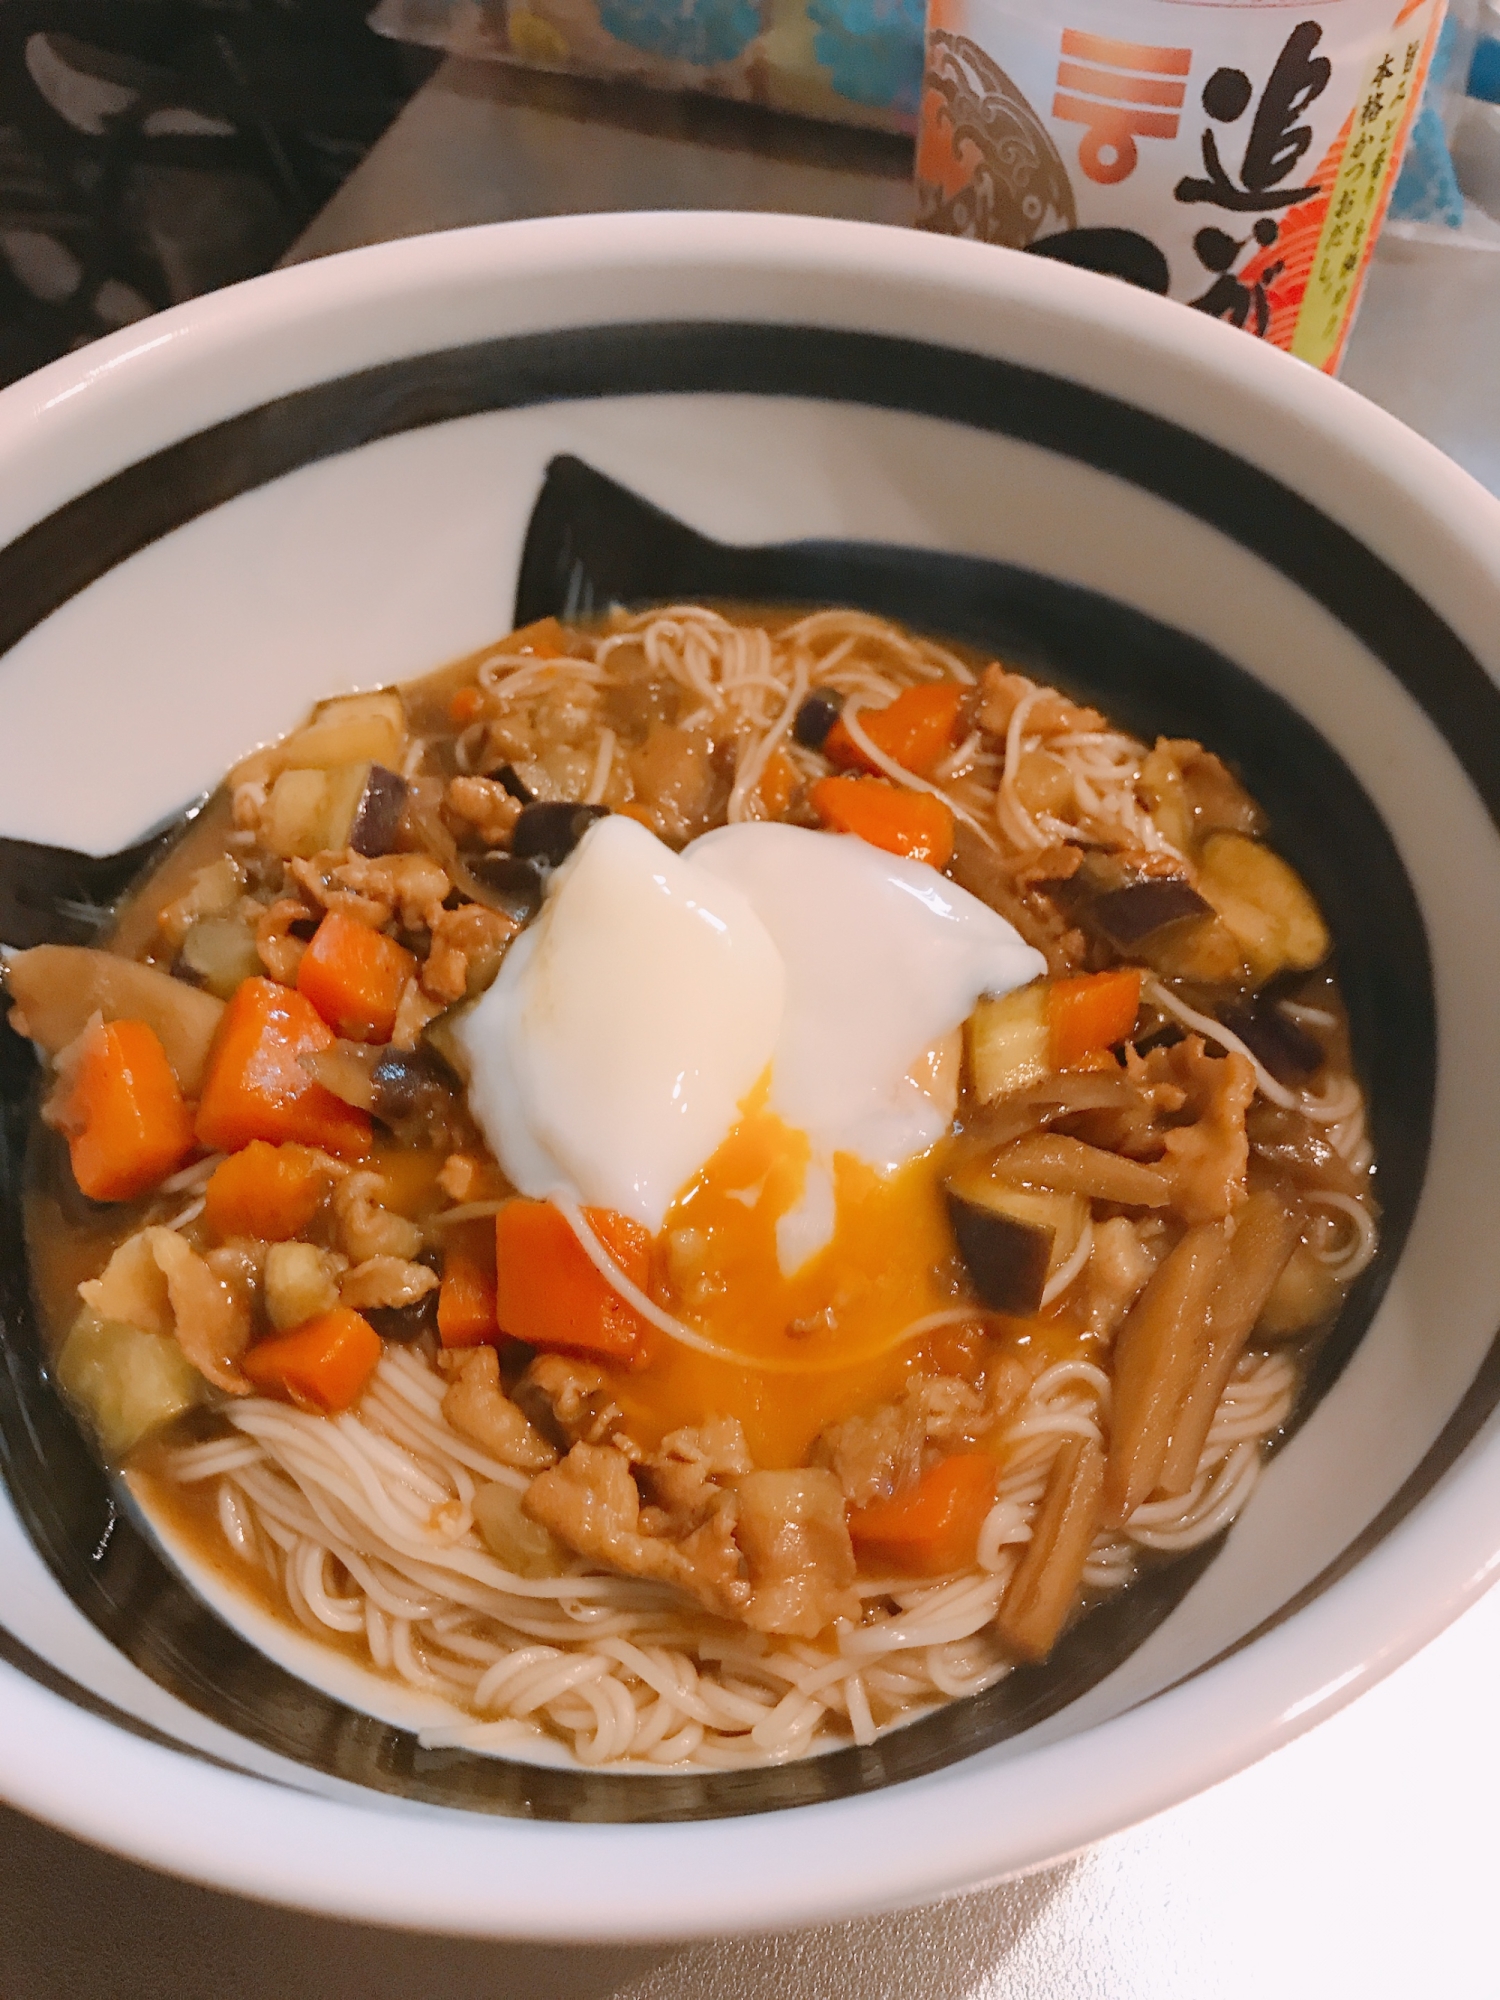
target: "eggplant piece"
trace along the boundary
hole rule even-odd
[[[595,822],[608,814],[608,808],[601,805],[586,805],[563,801],[537,801],[523,807],[512,833],[512,855],[521,859],[534,860],[545,866],[556,867],[564,861]]]
[[[324,831],[328,818],[328,780],[325,772],[311,767],[283,771],[274,782],[262,820],[261,834],[267,848],[284,859],[311,857],[325,847]]]
[[[522,1496],[509,1487],[497,1483],[479,1486],[473,1501],[474,1522],[489,1552],[517,1575],[531,1579],[566,1576],[574,1560],[570,1551],[545,1527],[531,1520],[523,1511]]]
[[[359,804],[363,796],[371,766],[362,761],[326,769],[301,766],[283,770],[274,782],[262,821],[262,836],[267,847],[283,859],[310,858],[320,852],[337,851],[347,846]]]
[[[24,1033],[53,1058],[81,1033],[97,1010],[107,1023],[134,1018],[155,1030],[184,1095],[196,1098],[200,1093],[209,1050],[225,1008],[221,1000],[174,979],[167,972],[98,949],[42,944],[9,958],[5,974],[9,998],[21,1012]]]
[[[363,857],[374,858],[392,853],[395,849],[408,789],[406,780],[379,762],[370,764],[364,788],[353,814],[347,845]]]
[[[204,987],[221,1000],[228,1000],[244,978],[259,975],[263,970],[253,933],[245,924],[233,917],[210,917],[195,922],[186,933],[173,975]]]
[[[1051,1071],[1049,1023],[1047,1017],[1048,983],[1043,979],[997,999],[981,1000],[967,1023],[967,1048],[971,1086],[979,1102],[986,1105],[1039,1081]]]
[[[171,1336],[145,1331],[86,1309],[76,1319],[62,1347],[56,1366],[57,1380],[69,1402],[86,1418],[107,1458],[117,1462],[145,1438],[200,1402],[207,1386]]]
[[[485,774],[491,781],[499,784],[523,806],[533,803],[536,796],[520,777],[511,763],[504,763]]]
[[[456,1080],[459,1088],[466,1088],[472,1075],[469,1053],[463,1041],[461,1031],[472,1012],[474,1003],[466,999],[445,1010],[428,1025],[423,1034],[419,1050],[430,1054]],[[381,1051],[382,1057],[390,1051]]]
[[[1247,970],[1238,938],[1190,884],[1173,876],[1154,878],[1147,877],[1091,900],[1084,893],[1062,899],[1077,925],[1117,955],[1148,967],[1167,980],[1195,980],[1207,986],[1243,986]]]
[[[1222,1025],[1239,1037],[1276,1080],[1293,1088],[1315,1073],[1325,1062],[1325,1051],[1315,1037],[1285,1015],[1276,1004],[1264,1004],[1264,996],[1258,996],[1248,1005],[1229,1004],[1215,1010]]]
[[[812,690],[802,702],[793,723],[792,734],[794,741],[803,748],[820,751],[839,716],[844,702],[844,696],[835,690],[820,688]]]
[[[1239,943],[1205,898],[1184,877],[1132,876],[1112,856],[1089,854],[1072,880],[1059,886],[1054,897],[1086,934],[1113,954],[1146,965],[1163,976],[1217,984],[1243,984],[1245,968]]]
[[[491,891],[501,912],[523,925],[535,915],[543,899],[544,883],[539,869],[530,861],[500,850],[493,850],[468,861],[468,867],[475,880]]]
[[[264,821],[265,843],[282,858],[309,858],[320,852],[338,852],[349,846],[369,858],[394,851],[408,792],[407,782],[387,766],[362,760],[325,769],[300,766],[282,771],[272,788]]]
[[[374,1069],[387,1053],[385,1048],[340,1040],[332,1048],[303,1054],[299,1059],[300,1064],[316,1082],[354,1108],[368,1112],[374,1110],[375,1092],[373,1077]]]
[[[1241,833],[1225,831],[1212,834],[1204,845],[1199,871],[1200,888],[1238,943],[1258,986],[1285,971],[1308,971],[1325,961],[1331,949],[1331,940],[1316,903],[1294,869],[1269,848]]]
[[[274,768],[283,771],[293,768],[328,770],[353,763],[381,763],[388,766],[399,764],[407,733],[404,706],[399,691],[386,691],[333,698],[318,705],[310,722],[284,740],[274,751]]]
[[[1303,1244],[1297,1244],[1270,1293],[1254,1330],[1260,1339],[1279,1341],[1302,1335],[1331,1318],[1343,1300],[1344,1289],[1337,1277]]]
[[[1201,985],[1244,986],[1250,977],[1238,940],[1218,916],[1210,916],[1192,923],[1168,928],[1150,941],[1140,954],[1145,963],[1163,978],[1194,982]]]
[[[1088,925],[1127,957],[1139,955],[1144,944],[1172,926],[1212,916],[1211,905],[1183,878],[1144,878],[1104,893],[1088,905]]]
[[[953,1234],[979,1297],[992,1310],[1023,1317],[1040,1309],[1047,1281],[1076,1248],[1089,1214],[1088,1201],[1077,1195],[1023,1190],[994,1181],[982,1164],[969,1167],[948,1179],[945,1194]]]
[[[386,1048],[372,1073],[373,1112],[405,1142],[435,1146],[445,1145],[463,1122],[461,1084],[437,1050],[424,1044],[411,1052]]]
[[[996,1311],[1025,1316],[1040,1308],[1056,1237],[1053,1228],[972,1203],[949,1189],[946,1196],[951,1227],[973,1284],[983,1303]]]

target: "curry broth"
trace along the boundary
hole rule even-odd
[[[897,1403],[912,1381],[935,1376],[966,1386],[979,1406],[997,1383],[1038,1380],[1060,1363],[1109,1372],[1114,1328],[1093,1323],[1076,1287],[1034,1313],[1006,1314],[980,1302],[955,1245],[943,1188],[968,1126],[980,1116],[966,1062],[954,1136],[884,1179],[842,1155],[838,1167],[839,1237],[788,1279],[776,1268],[774,1203],[746,1204],[742,1185],[773,1186],[797,1161],[752,1095],[731,1138],[679,1196],[651,1253],[649,1294],[655,1305],[691,1324],[696,1306],[716,1288],[736,1300],[733,1346],[743,1363],[688,1350],[653,1330],[643,1331],[634,1364],[600,1363],[632,1445],[644,1455],[711,1415],[736,1419],[757,1470],[805,1468],[830,1426]],[[38,1122],[29,1152],[25,1223],[35,1299],[54,1356],[77,1312],[77,1289],[134,1230],[178,1217],[192,1196],[161,1194],[109,1207],[87,1202],[72,1181],[64,1142]],[[290,1629],[302,1630],[276,1574],[235,1554],[222,1526],[216,1479],[186,1484],[171,1474],[172,1455],[186,1441],[232,1433],[210,1399],[131,1453],[124,1474],[146,1514]],[[450,1198],[440,1183],[450,1149],[378,1140],[367,1162],[381,1207],[419,1227],[432,1265],[458,1240],[493,1257],[492,1210],[514,1190],[488,1159],[470,1205],[481,1212],[455,1224],[441,1219]],[[232,773],[153,872],[120,904],[107,944],[122,955],[181,972],[176,952],[158,929],[158,912],[191,889],[196,872],[246,847],[236,823]],[[412,745],[403,776],[445,782],[469,770],[463,745],[472,725],[451,709],[493,647],[401,688]],[[681,688],[661,682],[640,646],[627,650],[600,707],[624,750],[640,749],[682,709]],[[1325,1068],[1349,1071],[1345,1010],[1332,975],[1324,968],[1279,984],[1281,998],[1320,1019]],[[1250,1165],[1251,1191],[1312,1186],[1317,1165],[1298,1133],[1280,1133]],[[1182,1037],[1169,1012],[1146,1005],[1135,1029],[1141,1046],[1167,1048]],[[1336,1313],[1342,1290],[1318,1319],[1282,1341],[1300,1368]],[[727,604],[717,609],[779,634],[800,614]],[[300,1237],[324,1249],[338,1246],[328,1201]],[[362,1636],[317,1629],[321,1638],[364,1666],[372,1664]],[[502,1342],[504,1382],[511,1387],[535,1350]],[[249,887],[282,894],[278,864],[253,860]],[[413,1350],[431,1360],[440,1352],[430,1324],[412,1331]],[[733,771],[717,748],[710,762],[723,800]],[[799,825],[818,823],[801,795],[785,815]],[[903,1330],[928,1319],[942,1321],[921,1339],[902,1339]],[[210,1240],[193,1218],[181,1233],[196,1248]],[[986,656],[957,646],[951,651],[977,673]],[[1125,1211],[1107,1202],[1094,1204],[1099,1221],[1117,1220]],[[864,1574],[885,1574],[884,1558],[861,1560]],[[1092,1585],[1076,1601],[1073,1617],[1099,1594]],[[471,1120],[464,1146],[480,1146]],[[978,1447],[1004,1459],[998,1442]],[[1345,1185],[1330,1164],[1328,1185]]]

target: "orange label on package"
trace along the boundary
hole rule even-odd
[[[1042,0],[932,0],[917,161],[921,225],[1024,249],[1127,279],[1245,330],[1332,372],[1339,364],[1444,13],[1443,0]]]

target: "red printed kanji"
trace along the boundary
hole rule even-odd
[[[1138,138],[1176,138],[1192,59],[1192,50],[1145,46],[1070,30],[1063,32],[1053,117],[1087,127],[1080,144],[1080,163],[1086,175],[1099,184],[1111,185],[1127,179],[1138,165]]]

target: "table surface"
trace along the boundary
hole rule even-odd
[[[1495,2000],[1500,1970],[1491,1960],[1495,1799],[1500,1797],[1500,1593],[1493,1593],[1421,1655],[1342,1714],[1225,1785],[1062,1866],[1015,1883],[916,1912],[796,1934],[670,1948],[558,1949],[438,1939],[344,1924],[249,1903],[153,1874],[0,1809],[0,2000],[278,2000],[301,1993],[342,2000],[812,2000],[1251,2000],[1384,2000],[1439,1993],[1447,2000]],[[904,222],[911,212],[907,150],[888,138],[798,125],[738,106],[688,103],[450,61],[424,88],[292,252],[293,260],[433,228],[582,209],[745,207]],[[1500,492],[1500,380],[1491,328],[1500,324],[1500,255],[1389,241],[1382,246],[1344,375]]]

